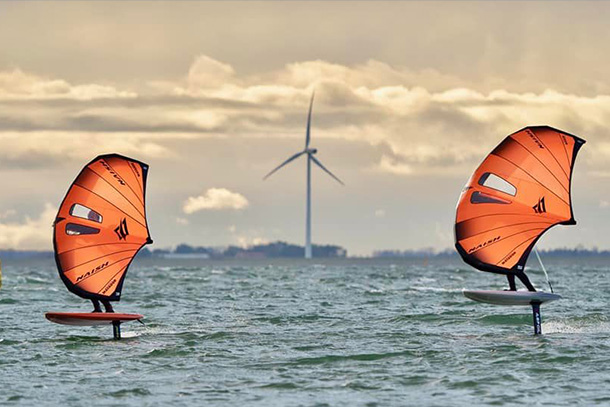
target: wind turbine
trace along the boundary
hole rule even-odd
[[[310,134],[312,110],[315,92],[313,92],[311,97],[307,121],[305,147],[303,151],[296,153],[266,175],[263,179],[266,179],[281,168],[303,155],[307,155],[307,181],[306,204],[306,227],[305,250],[305,258],[309,260],[312,256],[311,233],[311,163],[314,163],[338,182],[342,185],[345,185],[342,181],[327,169],[315,156],[318,150],[315,148],[310,148]]]

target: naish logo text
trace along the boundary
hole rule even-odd
[[[504,260],[500,263],[503,265],[507,263],[510,259],[516,255],[516,251],[513,251],[510,255],[506,256]]]
[[[110,288],[114,286],[114,285],[117,281],[116,278],[115,278],[106,285],[102,291],[101,294],[106,294],[106,293]]]
[[[87,278],[97,273],[102,270],[110,264],[107,260],[105,263],[99,265],[90,271],[80,276],[76,279],[76,283],[78,283]]]
[[[114,230],[120,240],[126,240],[126,238],[129,234],[126,221],[126,218],[123,218],[123,219],[120,223]]]
[[[100,162],[105,169],[122,185],[126,185],[125,181],[113,170],[111,168],[104,160],[101,160]]]
[[[544,149],[544,147],[542,143],[539,139],[532,131],[528,130],[527,131],[528,134],[532,140],[539,148]]]
[[[547,211],[546,212],[545,198],[543,197],[541,198],[540,198],[537,204],[532,207],[533,208],[535,213],[538,214],[546,213]]]
[[[501,239],[501,236],[498,236],[494,238],[479,244],[469,250],[468,251],[469,254],[474,252],[487,246]]]
[[[132,169],[138,178],[142,177],[141,176],[138,166],[131,162],[129,163]]]

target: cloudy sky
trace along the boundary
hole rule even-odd
[[[377,249],[449,248],[453,245],[452,230],[456,203],[461,189],[484,156],[508,134],[530,124],[548,124],[587,139],[577,163],[573,183],[573,199],[578,226],[553,228],[539,243],[544,248],[582,245],[610,249],[610,82],[608,78],[610,31],[607,22],[610,4],[606,2],[237,2],[0,2],[0,181],[3,192],[0,202],[0,248],[50,249],[51,224],[66,189],[84,164],[100,153],[117,152],[150,163],[148,214],[154,247],[169,247],[182,242],[215,246],[282,240],[303,244],[304,236],[305,160],[296,161],[264,182],[263,175],[303,147],[307,107],[312,89],[316,90],[312,136],[320,160],[347,184],[342,186],[315,168],[313,178],[313,242],[341,244],[352,254],[365,255]]]

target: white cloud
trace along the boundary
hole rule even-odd
[[[48,99],[65,98],[79,100],[88,100],[110,98],[135,98],[137,95],[133,92],[124,90],[120,91],[114,87],[95,84],[73,85],[62,79],[49,79],[26,73],[18,69],[14,69],[11,71],[0,71],[0,99]]]
[[[386,214],[384,210],[382,209],[376,209],[374,213],[375,217],[380,218],[384,218]]]
[[[606,125],[610,118],[610,95],[585,96],[558,92],[550,89],[537,93],[516,93],[501,89],[486,91],[470,88],[456,79],[430,71],[415,73],[403,68],[372,60],[360,65],[340,65],[319,60],[290,63],[278,70],[254,74],[240,74],[230,65],[203,55],[195,59],[183,79],[172,82],[155,82],[138,90],[138,97],[127,101],[120,96],[129,90],[103,91],[90,84],[92,94],[109,96],[109,100],[84,102],[77,100],[38,100],[26,106],[6,104],[7,109],[0,109],[0,158],[17,161],[32,157],[32,153],[57,160],[65,157],[82,159],[105,148],[157,157],[170,155],[173,139],[211,137],[258,137],[273,138],[302,137],[304,121],[311,92],[315,87],[313,143],[321,139],[335,139],[368,144],[373,152],[382,146],[386,149],[374,158],[376,172],[413,176],[467,173],[507,134],[531,124],[548,124],[579,135],[596,144],[596,148],[583,153],[579,161],[587,161],[591,175],[602,176],[610,156]],[[33,95],[78,94],[75,87],[62,80],[45,80],[15,69],[0,75],[0,102],[2,93]],[[436,86],[433,78],[445,78]],[[53,136],[52,144],[43,141]]]
[[[317,60],[287,64],[283,69],[255,75],[240,75],[225,65],[218,69],[223,80],[215,86],[198,86],[189,78],[186,83],[173,85],[171,91],[197,98],[213,98],[247,105],[215,109],[224,113],[223,125],[231,123],[232,133],[285,137],[302,133],[302,120],[312,89],[316,89],[315,122],[315,138],[338,138],[353,141],[363,141],[375,146],[382,143],[390,148],[391,154],[380,158],[376,170],[399,175],[465,172],[478,162],[505,136],[527,125],[548,124],[580,135],[590,140],[604,138],[605,124],[610,118],[610,95],[584,96],[563,93],[550,89],[537,93],[516,93],[501,89],[483,91],[470,88],[455,78],[431,71],[416,73],[373,60],[361,65],[348,66]],[[594,161],[599,165],[610,158],[610,149],[601,148],[581,159]],[[203,66],[216,66],[218,61],[203,59]],[[197,62],[190,68],[196,70],[201,62]]]
[[[170,154],[166,147],[151,139],[149,135],[129,133],[119,133],[109,134],[91,133],[79,134],[49,131],[38,132],[22,134],[16,131],[0,132],[0,143],[3,147],[0,151],[0,155],[5,161],[29,162],[33,160],[38,160],[44,164],[46,160],[40,160],[41,156],[59,160],[73,159],[82,160],[90,159],[96,155],[111,152],[119,152],[127,155],[132,154],[137,156],[152,157],[166,156]]]
[[[382,156],[381,160],[378,167],[379,171],[385,172],[397,175],[410,175],[413,173],[413,169],[408,165],[403,163],[399,163],[386,156]]]
[[[238,233],[238,229],[235,225],[231,225],[226,229],[231,235],[232,240],[240,247],[249,247],[254,245],[265,244],[269,243],[269,240],[262,236],[266,233],[264,228],[257,228],[253,229],[241,230]]]
[[[188,82],[190,86],[195,87],[211,88],[225,83],[232,78],[235,72],[232,66],[229,65],[216,60],[206,55],[200,55],[191,66],[188,73]]]
[[[248,247],[256,245],[261,245],[269,243],[269,240],[263,237],[257,236],[252,237],[250,236],[245,235],[241,235],[236,237],[237,244],[242,247]]]
[[[188,225],[189,223],[188,219],[180,217],[176,217],[175,221],[176,221],[177,224],[182,225]]]
[[[13,209],[9,209],[2,212],[0,212],[0,219],[7,219],[7,218],[15,216],[17,213],[17,211]]]
[[[269,242],[266,238],[262,237],[256,237],[252,239],[252,243],[253,245],[257,245],[268,244]]]
[[[0,223],[0,247],[4,249],[39,250],[52,250],[52,227],[57,211],[52,205],[47,203],[43,211],[36,220],[26,216],[24,222],[12,222]]]
[[[184,202],[183,209],[184,213],[189,214],[203,210],[219,210],[226,209],[241,210],[247,207],[249,204],[248,200],[242,195],[224,188],[210,188],[202,195],[195,197],[190,197]]]

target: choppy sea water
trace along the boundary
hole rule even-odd
[[[123,406],[199,406],[203,405],[252,406],[434,406],[528,405],[571,406],[610,405],[610,324],[608,306],[610,299],[610,265],[603,259],[554,259],[548,265],[555,288],[565,299],[542,307],[544,336],[533,337],[531,309],[516,307],[504,307],[475,303],[462,296],[462,288],[501,289],[506,284],[503,277],[474,271],[458,261],[386,260],[214,262],[137,260],[129,272],[117,311],[144,313],[145,326],[135,323],[123,325],[123,340],[113,341],[111,327],[71,327],[50,323],[43,318],[46,311],[90,311],[91,304],[69,293],[61,283],[52,261],[4,263],[0,304],[0,405]],[[545,288],[542,273],[534,269],[528,272],[536,286]]]

